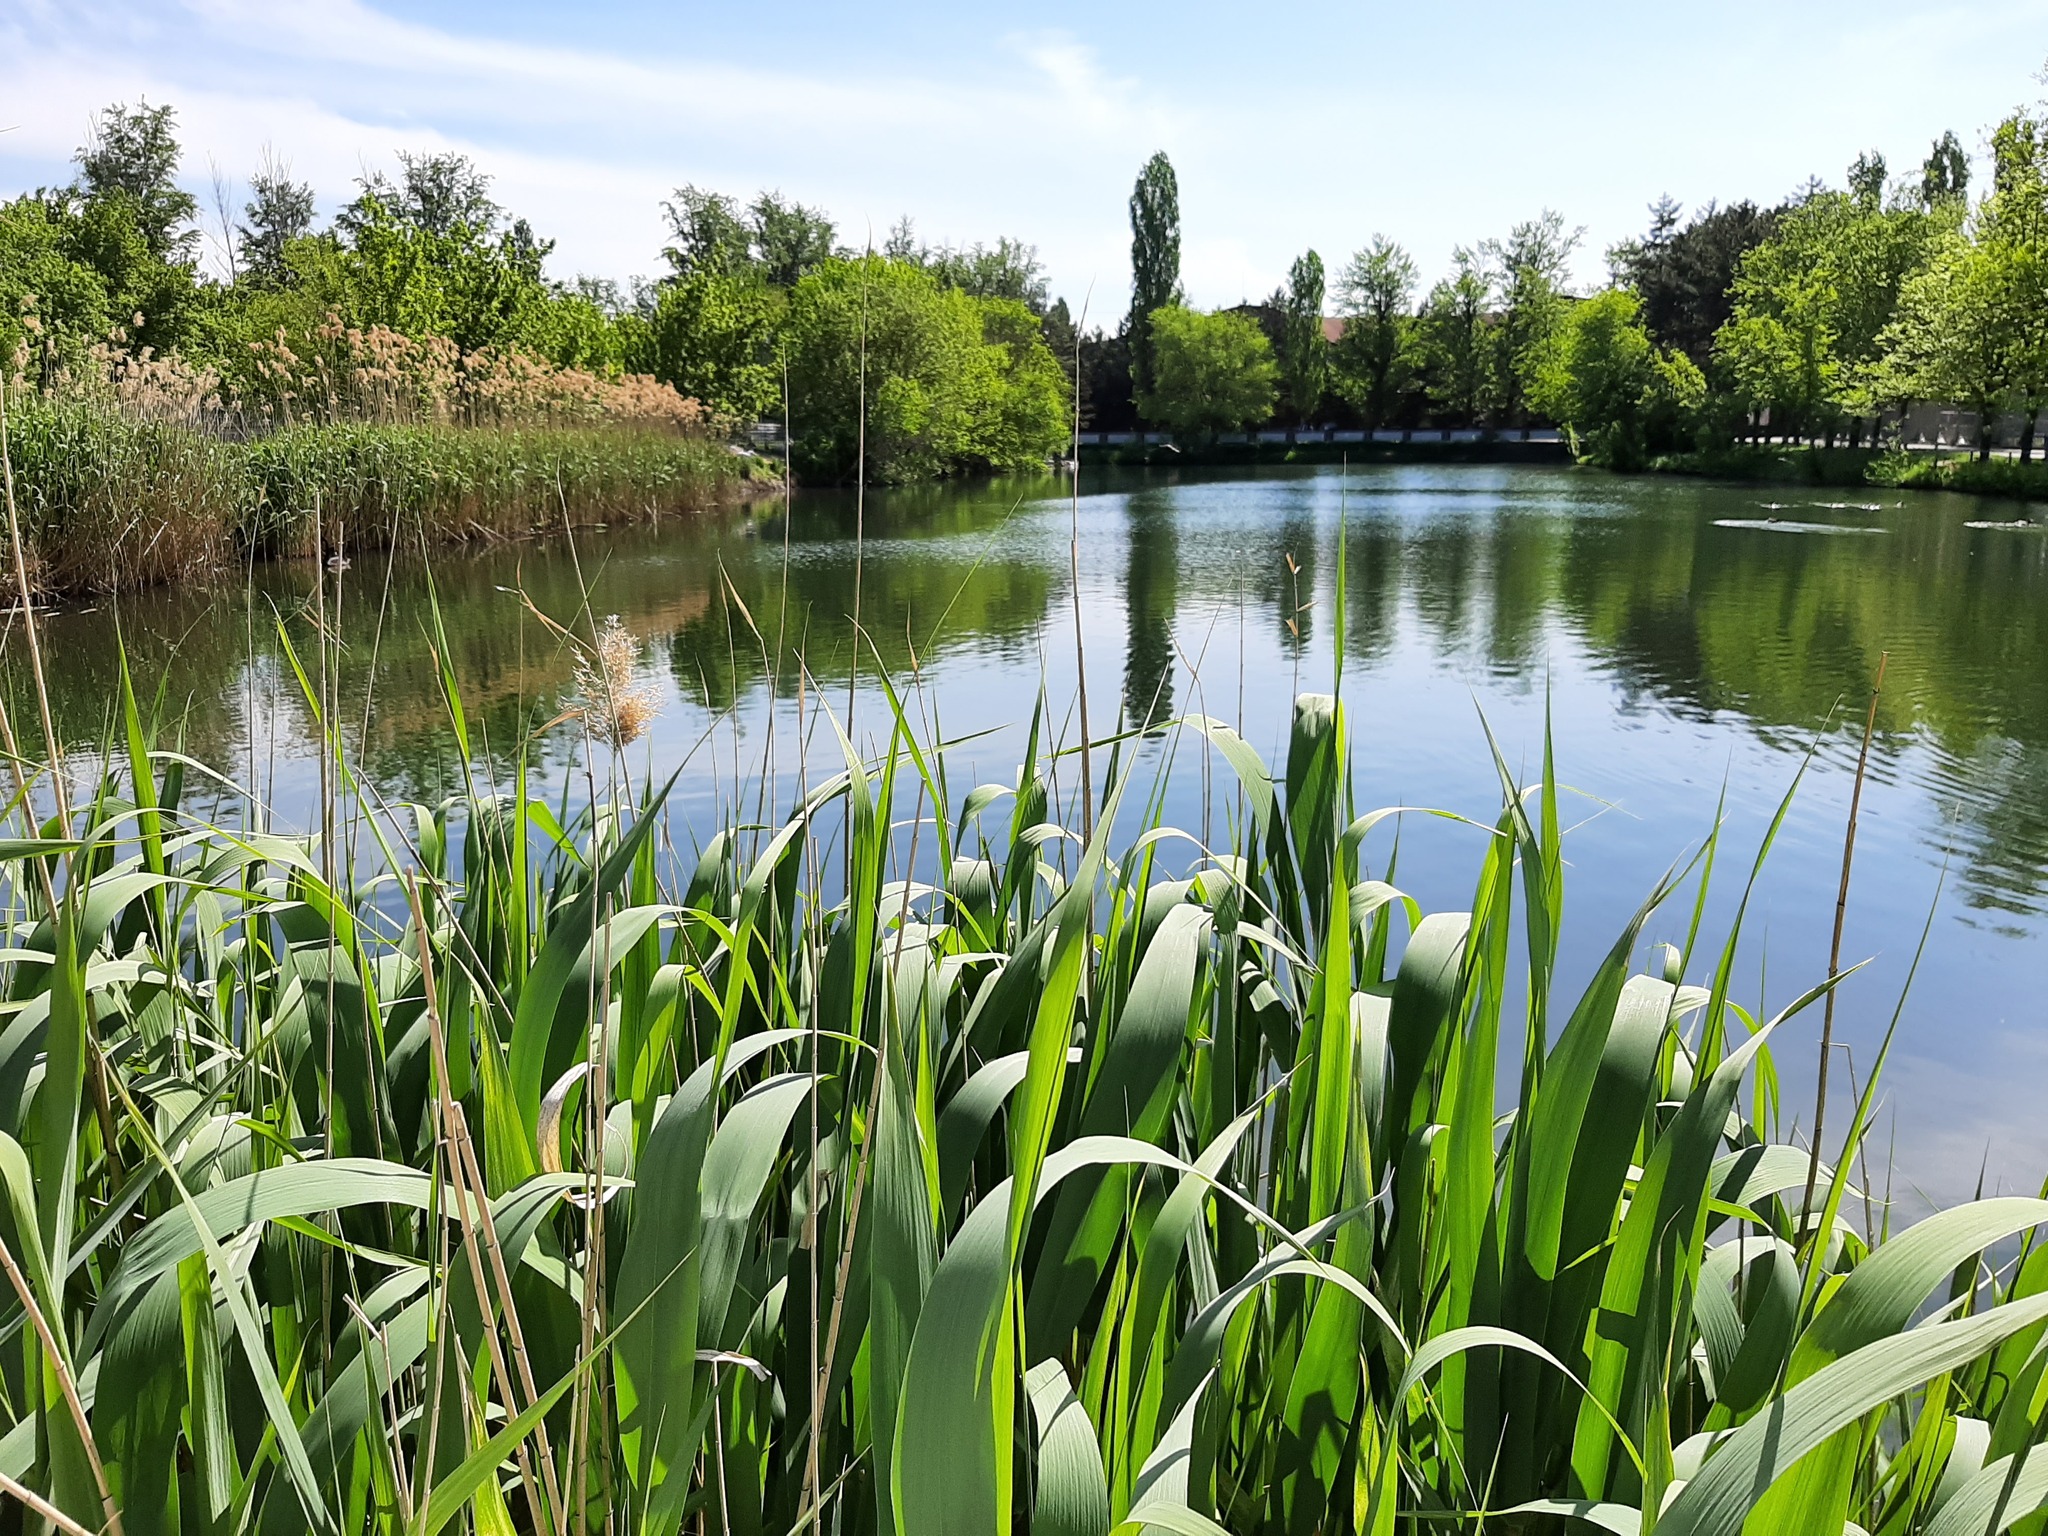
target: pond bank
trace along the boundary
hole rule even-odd
[[[305,557],[410,544],[498,543],[565,525],[619,524],[728,504],[780,484],[779,467],[709,437],[666,429],[604,425],[461,427],[433,425],[309,424],[242,440],[77,402],[32,402],[9,410],[8,431],[13,484],[32,580],[44,593],[65,595],[128,590],[215,576],[253,559]]]
[[[1222,442],[1204,446],[1153,443],[1081,444],[1080,461],[1087,466],[1162,467],[1176,464],[1232,468],[1283,465],[1390,464],[1395,463],[1564,465],[1573,461],[1564,443],[1556,441],[1521,441],[1503,438],[1491,440],[1439,442]]]
[[[1938,491],[2048,503],[2048,461],[2022,462],[2012,459],[1915,453],[1903,459],[1871,448],[1827,448],[1787,445],[1737,446],[1712,451],[1666,456],[1652,462],[1652,472],[1745,482],[1842,488],[1873,487]]]

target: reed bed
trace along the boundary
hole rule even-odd
[[[203,768],[164,746],[124,672],[117,738],[89,761],[30,760],[0,715],[17,782],[0,851],[0,1232],[10,1284],[0,1295],[0,1481],[22,1520],[74,1532],[1004,1533],[1483,1531],[1977,1533],[2042,1527],[2048,1415],[2048,1200],[1982,1198],[1891,1233],[1882,1201],[1852,1184],[1878,1093],[1875,1072],[1819,1173],[1780,1129],[1773,1035],[1809,1024],[1832,979],[1765,1019],[1734,995],[1742,931],[1702,932],[1709,884],[1754,878],[1713,835],[1653,893],[1576,997],[1555,980],[1566,866],[1552,759],[1475,825],[1470,910],[1426,913],[1399,888],[1393,811],[1359,811],[1340,696],[1305,694],[1278,769],[1219,720],[1170,723],[1234,781],[1240,810],[1220,847],[1160,824],[1118,741],[1086,808],[1041,716],[1013,782],[963,786],[874,658],[891,709],[877,722],[835,718],[813,686],[805,730],[835,760],[772,818],[734,800],[716,825],[675,825],[664,786],[626,772],[631,658],[600,625],[583,638],[580,788],[544,800],[522,775],[427,806],[387,805],[355,778],[318,655],[294,659],[330,786],[314,835],[184,809]],[[1692,910],[1685,943],[1644,955],[1643,927],[1662,904]],[[466,760],[473,739],[444,647],[450,737]]]
[[[659,422],[520,421],[470,426],[433,422],[306,421],[278,430],[246,434],[211,423],[137,412],[105,400],[10,391],[7,412],[25,550],[33,583],[48,594],[118,591],[217,574],[254,557],[298,556],[376,547],[503,540],[574,525],[614,524],[704,508],[737,499],[769,471],[700,429]]]

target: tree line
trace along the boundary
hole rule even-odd
[[[1140,173],[1130,201],[1134,304],[1118,329],[1083,340],[1083,416],[1104,429],[1151,424],[1181,433],[1214,434],[1276,420],[1383,428],[1564,426],[1585,457],[1625,467],[1659,454],[1720,447],[1760,433],[1866,445],[1916,401],[1944,402],[1977,413],[1980,457],[1988,455],[1998,417],[2019,413],[2021,457],[2032,457],[2034,420],[2048,404],[2048,127],[2039,111],[2020,109],[1990,132],[1991,186],[1972,200],[1968,157],[1953,131],[1937,140],[1916,175],[1893,177],[1878,151],[1858,156],[1839,189],[1814,180],[1775,207],[1708,204],[1690,216],[1667,196],[1652,207],[1648,231],[1607,251],[1607,282],[1588,295],[1569,291],[1568,268],[1584,236],[1552,210],[1453,253],[1450,269],[1424,292],[1417,262],[1396,240],[1377,234],[1330,278],[1318,252],[1306,251],[1268,300],[1204,314],[1187,307],[1180,287],[1178,188],[1168,157],[1156,154]]]
[[[1564,427],[1585,457],[1622,466],[1766,432],[1864,445],[1913,401],[1943,401],[1978,413],[1984,453],[2000,413],[2021,413],[2023,456],[2048,395],[2048,129],[2039,110],[2015,110],[1988,135],[1991,184],[1973,199],[1969,158],[1954,132],[1937,141],[1916,174],[1893,178],[1878,152],[1860,155],[1838,188],[1814,180],[1776,206],[1656,203],[1646,232],[1607,251],[1607,282],[1575,295],[1568,276],[1585,234],[1552,210],[1453,251],[1449,269],[1425,289],[1416,259],[1383,234],[1332,268],[1309,249],[1266,301],[1208,313],[1188,306],[1180,279],[1181,225],[1176,172],[1163,152],[1142,167],[1130,196],[1132,304],[1118,325],[1081,334],[1030,244],[928,245],[906,217],[876,250],[848,248],[827,213],[767,190],[750,200],[684,185],[663,206],[670,232],[660,275],[627,283],[546,275],[553,244],[493,199],[490,178],[460,154],[401,154],[393,172],[365,172],[333,220],[319,226],[314,190],[267,153],[238,212],[218,183],[210,216],[181,184],[174,109],[144,104],[100,112],[70,182],[0,203],[0,363],[44,388],[144,358],[182,358],[234,409],[270,419],[338,398],[336,374],[372,381],[379,398],[429,389],[421,376],[548,369],[656,380],[732,424],[787,416],[801,473],[843,480],[861,457],[881,480],[1027,467],[1062,451],[1075,416],[1101,430],[1153,425],[1196,440],[1274,420],[1372,427]],[[202,271],[201,244],[211,234],[219,273]]]
[[[905,219],[880,251],[849,250],[825,213],[768,190],[749,202],[686,185],[663,206],[672,232],[655,279],[555,281],[544,269],[554,244],[494,200],[490,178],[462,154],[400,154],[393,172],[366,172],[332,221],[318,224],[315,190],[267,154],[238,212],[221,186],[209,212],[176,179],[181,156],[171,106],[108,106],[76,156],[77,178],[0,203],[0,368],[47,392],[174,359],[213,408],[260,426],[317,410],[373,415],[461,392],[464,379],[547,378],[552,370],[592,378],[651,377],[733,426],[787,416],[798,470],[814,478],[846,478],[863,450],[872,477],[893,480],[1040,466],[1069,440],[1072,398],[1066,371],[1047,343],[1045,282],[1035,250],[1021,243],[930,247]],[[212,238],[218,274],[202,269],[202,241]]]

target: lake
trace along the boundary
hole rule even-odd
[[[1889,653],[1863,804],[1843,958],[1872,962],[1843,986],[1831,1126],[1847,1124],[1846,1071],[1867,1071],[1924,932],[1928,935],[1892,1059],[1874,1155],[1892,1151],[1902,1202],[2035,1187],[2048,1169],[2048,946],[2048,526],[2004,527],[2030,509],[1957,497],[1739,487],[1561,469],[1399,466],[1255,473],[1084,471],[1077,508],[1056,479],[850,494],[800,493],[789,518],[772,509],[417,560],[358,557],[324,594],[339,641],[336,714],[351,749],[386,795],[430,802],[449,788],[446,718],[424,634],[433,583],[473,730],[503,761],[521,747],[560,786],[579,732],[559,721],[575,693],[571,654],[532,609],[574,626],[619,615],[660,712],[629,760],[659,777],[683,764],[673,808],[679,842],[712,826],[737,785],[779,817],[798,786],[798,710],[847,709],[853,591],[867,632],[855,681],[855,735],[874,744],[889,721],[877,674],[886,665],[924,733],[949,740],[952,784],[1011,779],[1041,692],[1063,739],[1073,741],[1078,606],[1093,736],[1139,725],[1121,759],[1176,826],[1223,841],[1231,802],[1225,769],[1171,719],[1198,711],[1233,722],[1279,769],[1295,691],[1331,687],[1340,517],[1345,527],[1344,643],[1359,806],[1432,806],[1490,820],[1500,795],[1482,718],[1517,774],[1536,775],[1548,711],[1567,797],[1565,983],[1575,989],[1664,870],[1697,849],[1725,796],[1725,827],[1706,932],[1718,943],[1772,812],[1808,762],[1788,820],[1750,903],[1736,998],[1753,1011],[1779,1006],[1825,975],[1856,751],[1880,651]],[[62,730],[81,749],[103,741],[117,687],[116,624],[185,751],[262,790],[280,821],[303,825],[317,794],[311,719],[278,632],[311,657],[313,570],[277,567],[234,589],[154,592],[50,618],[47,644]],[[1406,818],[1396,880],[1430,909],[1469,907],[1482,835],[1456,822]],[[1784,1120],[1810,1124],[1817,1008],[1779,1036]],[[1682,939],[1691,911],[1684,895],[1650,924],[1649,940]],[[818,733],[805,773],[839,767],[837,742]]]

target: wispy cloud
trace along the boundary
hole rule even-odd
[[[1539,28],[1506,0],[1430,10],[1311,0],[1266,24],[1216,0],[1183,0],[1168,30],[1142,11],[1045,0],[1054,27],[989,26],[968,9],[883,15],[887,44],[818,3],[797,22],[769,20],[679,43],[633,31],[589,5],[559,20],[564,46],[519,39],[482,0],[462,23],[426,24],[365,0],[14,0],[0,8],[0,129],[0,190],[59,178],[95,107],[141,96],[178,105],[194,187],[211,161],[245,174],[269,144],[334,205],[359,173],[405,148],[460,149],[494,175],[499,197],[558,240],[558,266],[620,276],[658,265],[661,199],[685,180],[744,194],[768,185],[830,210],[854,239],[908,211],[929,239],[1021,237],[1039,244],[1060,292],[1093,291],[1097,316],[1120,311],[1127,282],[1125,203],[1138,164],[1165,147],[1181,173],[1186,286],[1195,302],[1215,305],[1266,293],[1308,245],[1334,265],[1377,230],[1405,240],[1432,274],[1451,251],[1550,205],[1590,228],[1577,275],[1597,281],[1604,246],[1640,228],[1645,204],[1667,190],[1686,202],[1777,197],[1876,144],[1904,171],[1944,127],[1970,141],[2013,102],[2034,96],[2033,59],[1996,45],[2048,15],[2048,0],[2016,0],[1997,11],[1961,0],[1871,0],[1849,28],[1816,0],[1740,0],[1704,33],[1680,12],[1623,12],[1610,0],[1561,0]]]
[[[173,12],[141,16],[103,0],[60,8],[34,0],[0,26],[0,116],[21,126],[0,140],[0,165],[36,166],[44,179],[60,173],[94,109],[110,100],[143,98],[176,103],[194,178],[210,157],[225,167],[246,168],[271,144],[333,202],[368,165],[385,165],[401,147],[467,151],[495,176],[500,197],[557,237],[565,265],[617,274],[651,267],[660,243],[659,199],[689,179],[743,193],[768,184],[829,207],[852,233],[910,210],[931,236],[985,240],[1006,233],[1037,239],[1065,264],[1122,267],[1115,242],[1099,244],[1100,218],[1075,216],[1075,198],[1116,199],[1135,161],[1175,130],[1175,116],[1131,80],[1105,72],[1087,48],[1065,35],[1014,38],[991,49],[978,74],[829,77],[712,58],[642,58],[470,36],[397,18],[354,0],[319,0],[283,6],[242,0],[194,0]]]

